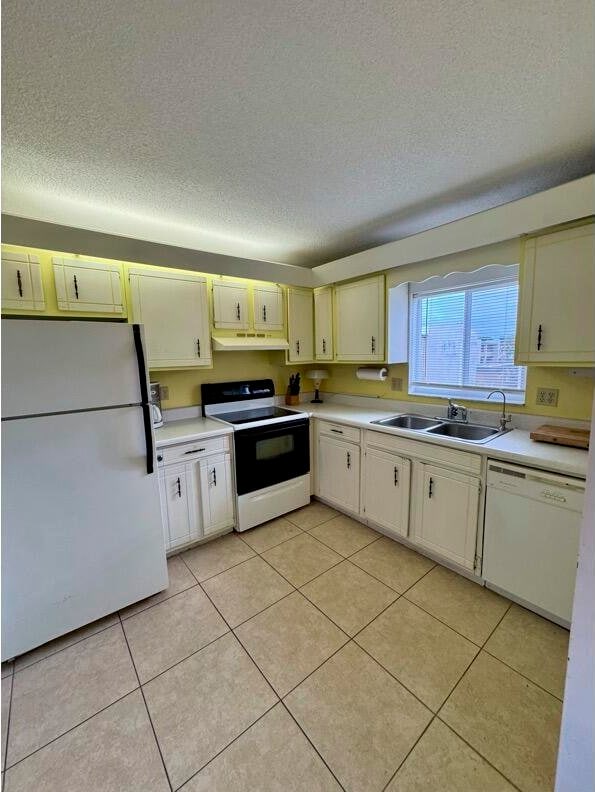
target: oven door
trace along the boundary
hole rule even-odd
[[[237,495],[253,492],[307,474],[310,468],[309,441],[309,418],[301,420],[275,423],[270,425],[238,430],[234,433],[236,477]]]

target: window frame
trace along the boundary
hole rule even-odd
[[[431,383],[415,381],[413,377],[416,359],[416,351],[419,347],[419,336],[417,331],[422,319],[418,319],[419,299],[434,294],[465,293],[463,329],[463,371],[467,373],[470,363],[471,326],[471,293],[476,292],[483,288],[519,284],[519,265],[490,265],[471,272],[458,272],[443,276],[434,276],[421,283],[409,283],[409,343],[408,394],[412,396],[443,398],[461,398],[477,401],[485,401],[492,390],[498,389],[504,392],[509,403],[523,406],[526,402],[526,366],[517,366],[524,370],[522,375],[523,389],[518,389],[498,386],[488,387],[476,385],[450,385],[442,383]],[[515,324],[515,337],[519,329]]]

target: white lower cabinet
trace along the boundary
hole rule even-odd
[[[393,533],[403,536],[408,535],[409,513],[410,476],[411,460],[378,449],[368,448],[365,454],[362,478],[363,514],[367,520]]]
[[[476,541],[477,535],[480,479],[475,477],[429,464],[417,463],[414,472],[412,522],[413,529],[411,539],[432,552],[437,553],[469,570],[474,570]]]
[[[184,464],[167,466],[159,470],[159,482],[162,517],[166,550],[172,550],[189,543],[200,538],[202,534],[202,528],[198,506],[196,482],[196,476],[198,469],[197,462]]]
[[[234,527],[234,500],[231,457],[227,438],[222,437],[171,446],[158,450],[159,480],[162,519],[166,551],[169,552]]]
[[[233,525],[233,494],[231,470],[231,461],[229,453],[206,458],[200,462],[200,487],[203,523],[203,532],[205,536],[219,531]]]
[[[360,499],[360,448],[357,444],[325,435],[319,433],[318,442],[317,467],[317,494],[322,498],[336,505],[341,509],[353,513],[359,513]]]

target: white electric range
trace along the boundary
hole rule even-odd
[[[274,384],[271,379],[205,384],[201,385],[202,407],[203,415],[218,419],[232,426],[234,430],[234,449],[237,522],[237,531],[243,531],[310,503],[310,487],[309,417],[303,413],[276,406]]]

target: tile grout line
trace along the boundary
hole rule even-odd
[[[385,792],[401,768],[405,763],[415,748],[422,739],[436,718],[436,714],[432,712],[432,717],[417,739],[415,741],[402,760],[398,765],[381,792]]]
[[[108,618],[112,616],[116,617],[117,620],[113,623],[99,629],[97,631],[78,639],[72,643],[60,648],[53,652],[40,658],[21,668],[17,669],[16,666],[16,659],[13,661],[14,665],[13,674],[19,674],[43,661],[60,653],[90,638],[102,633],[118,624],[118,610],[101,618]],[[21,657],[24,655],[20,655],[16,657]],[[79,629],[84,629],[84,626]]]
[[[524,674],[496,655],[486,649],[484,645],[480,650],[505,666],[510,670],[517,674],[545,693],[553,697],[563,705],[564,699],[555,694],[543,687],[543,686]]]
[[[126,634],[121,617],[120,618],[120,625],[128,651],[129,655],[139,686],[140,691],[144,705],[151,728],[157,749],[158,750],[162,765],[170,790],[173,790],[173,787],[157,736],[151,715],[147,703],[143,689]]]
[[[462,736],[456,729],[437,713],[435,719],[440,721],[445,726],[449,729],[463,742],[473,751],[479,756],[494,770],[500,775],[518,792],[523,792],[523,790],[515,783],[501,770],[495,765],[476,747],[469,743],[467,739]]]
[[[4,788],[5,773],[7,769],[8,749],[10,733],[10,730],[14,689],[15,663],[13,662],[10,676],[11,680],[11,684],[9,706],[7,719],[6,742],[4,748],[2,779],[2,791]]]
[[[277,703],[281,703],[282,705],[292,718],[300,730],[304,735],[308,742],[324,764],[328,769],[331,774],[335,779],[341,788],[341,790],[345,788],[341,785],[329,766],[328,766],[326,762],[314,745],[310,740],[301,727],[297,722],[291,713],[288,709],[283,700],[277,693],[260,668],[248,650],[244,645],[238,636],[234,633],[234,628],[229,627],[232,633],[240,645],[246,653],[265,681],[269,686],[273,692],[273,693],[277,698],[277,702],[272,706],[276,706]],[[205,590],[205,595],[208,597],[212,604],[226,624],[230,625],[229,624],[217,608],[215,604],[211,599],[206,591]],[[338,648],[334,654],[336,654],[341,649],[349,643],[349,636],[348,639],[342,646]],[[294,586],[294,590],[289,594],[285,596],[289,596],[295,592],[298,591]],[[329,658],[323,662],[327,662]],[[298,684],[302,684],[303,680]],[[252,724],[247,728],[251,728]],[[265,560],[266,563],[266,559],[262,559]],[[285,695],[289,695],[289,692],[288,694]],[[200,772],[200,769],[199,771],[196,772]],[[269,566],[271,566],[270,563]],[[294,584],[289,584],[292,585]],[[272,603],[275,604],[277,603]],[[259,614],[254,614],[257,615]],[[253,618],[255,617],[250,617]],[[325,663],[321,664],[322,665]],[[183,782],[186,783],[188,782]]]
[[[37,748],[25,756],[19,759],[8,767],[5,766],[4,773],[8,770],[13,768],[37,753],[43,750],[55,742],[76,729],[96,716],[104,712],[112,706],[120,702],[128,696],[140,689],[140,686],[132,689],[84,719],[53,738],[43,745]]]
[[[460,684],[480,655],[483,647],[480,647],[480,651],[476,654],[472,661],[467,668],[465,672],[459,679],[452,689],[447,697],[443,703],[439,708],[436,714],[438,715],[442,710],[448,701],[452,696],[457,688]],[[491,636],[495,631],[506,615],[512,604],[511,602],[508,607],[491,632],[486,641],[487,642]]]
[[[345,788],[341,783],[331,768],[322,755],[318,750],[312,740],[310,739],[305,731],[292,713],[283,699],[281,699],[281,704],[298,728],[314,751],[323,763],[337,783],[342,791],[346,792]]]
[[[122,616],[122,610],[116,611],[122,622],[126,621],[150,610],[159,605],[172,599],[177,596],[186,592],[195,587],[199,584],[195,582],[184,588],[156,602],[149,604],[145,607],[127,616]]]
[[[228,743],[216,753],[204,764],[194,772],[177,787],[174,790],[172,786],[172,792],[177,792],[181,789],[213,762],[254,726],[267,715],[277,706],[282,702],[278,699],[257,718],[239,733]]]

